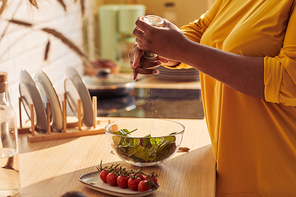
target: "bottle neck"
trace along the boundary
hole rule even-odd
[[[2,102],[7,103],[7,92],[6,94],[7,88],[7,82],[2,82],[4,83],[0,83],[0,101],[2,105],[4,103]]]
[[[0,92],[0,99],[5,99],[6,97],[6,92]]]

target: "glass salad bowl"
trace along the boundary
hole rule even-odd
[[[105,127],[105,132],[109,139],[111,144],[112,149],[115,151],[119,158],[126,162],[140,167],[153,166],[161,163],[167,160],[173,156],[177,151],[182,143],[185,127],[181,124],[177,122],[168,120],[156,119],[129,119],[117,121],[109,124]]]

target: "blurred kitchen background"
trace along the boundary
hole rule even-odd
[[[8,0],[5,8],[0,16],[0,70],[8,72],[9,87],[8,89],[11,103],[17,113],[19,109],[18,101],[19,95],[19,77],[21,69],[26,69],[33,77],[38,70],[43,70],[49,77],[60,97],[64,91],[63,83],[65,78],[64,73],[66,66],[73,66],[81,75],[85,75],[85,69],[84,64],[79,55],[64,44],[61,40],[50,34],[40,31],[40,29],[45,27],[55,29],[74,43],[92,60],[99,58],[109,59],[115,62],[119,68],[118,73],[126,73],[126,76],[130,77],[130,69],[126,64],[127,60],[127,55],[134,40],[132,36],[132,32],[134,21],[130,20],[140,15],[156,15],[167,18],[173,22],[179,27],[198,18],[203,13],[207,10],[214,0],[105,0],[51,0],[49,1],[39,0],[34,7],[29,0]],[[191,90],[175,93],[181,97],[185,95],[192,95],[193,90],[199,99],[198,105],[200,105],[200,93],[198,88],[187,88]],[[12,18],[33,24],[32,28],[7,22]],[[144,80],[141,88],[132,93],[139,96],[147,94],[147,89],[145,89]],[[50,49],[46,62],[44,57],[47,45],[50,40]],[[172,114],[185,109],[182,107],[174,111],[170,111]],[[198,80],[194,74],[192,81],[195,83]],[[118,12],[122,12],[122,17],[118,17]],[[0,7],[5,2],[0,0]],[[171,84],[164,80],[163,84]],[[109,113],[103,113],[101,115],[109,115]],[[114,44],[115,48],[107,49],[113,46]],[[180,89],[185,89],[182,85]],[[190,82],[189,87],[193,86]],[[166,96],[171,93],[165,93]],[[60,4],[64,1],[64,5]]]

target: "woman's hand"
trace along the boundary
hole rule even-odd
[[[170,54],[170,56],[174,57],[173,50],[175,46],[176,48],[178,44],[177,42],[173,43],[166,43],[179,38],[180,42],[181,41],[180,37],[185,38],[180,30],[173,24],[166,20],[165,21],[165,27],[157,27],[151,26],[141,20],[140,16],[136,22],[136,27],[133,32],[136,37],[137,42],[134,46],[132,50],[129,54],[130,63],[133,73],[133,79],[135,80],[138,74],[149,75],[154,75],[158,73],[158,72],[155,68],[162,64],[169,65],[176,65],[178,61],[172,60],[167,59],[165,54]],[[156,60],[145,59],[142,55],[143,51],[155,53],[159,55]],[[161,56],[158,54],[163,54]]]
[[[142,51],[158,54],[160,56],[179,61],[193,67],[203,73],[223,83],[233,89],[251,96],[264,99],[264,57],[258,57],[244,56],[224,51],[211,47],[203,45],[186,38],[178,28],[167,20],[165,20],[165,27],[158,27],[152,26],[142,21],[140,17],[136,22],[136,27],[132,33],[136,36],[137,48],[139,56],[142,56]],[[137,64],[134,64],[134,69],[135,73],[141,73],[137,69]]]
[[[177,26],[165,19],[164,20],[164,27],[160,27],[152,26],[148,24],[141,20],[142,17],[139,17],[135,24],[136,24],[136,27],[132,33],[136,36],[136,40],[139,50],[151,53],[155,53],[163,57],[171,59],[175,59],[178,52],[179,45],[184,45],[184,40],[187,39],[180,30]]]
[[[165,58],[161,57],[157,57],[157,59],[151,59],[153,60],[146,59],[142,56],[142,52],[143,51],[139,50],[137,43],[136,43],[133,48],[129,54],[130,64],[130,66],[133,72],[133,80],[136,80],[138,75],[138,74],[149,75],[154,75],[158,73],[158,72],[155,68],[161,65],[162,61],[164,63],[166,63],[169,61]]]

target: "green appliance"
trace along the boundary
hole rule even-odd
[[[147,8],[143,5],[137,4],[132,5],[130,4],[126,5],[116,4],[107,4],[99,7],[99,17],[101,52],[101,58],[115,61],[121,68],[121,72],[127,72],[131,71],[129,65],[128,54],[132,48],[135,42],[135,38],[132,33],[135,26],[135,22],[139,16],[144,16]]]

